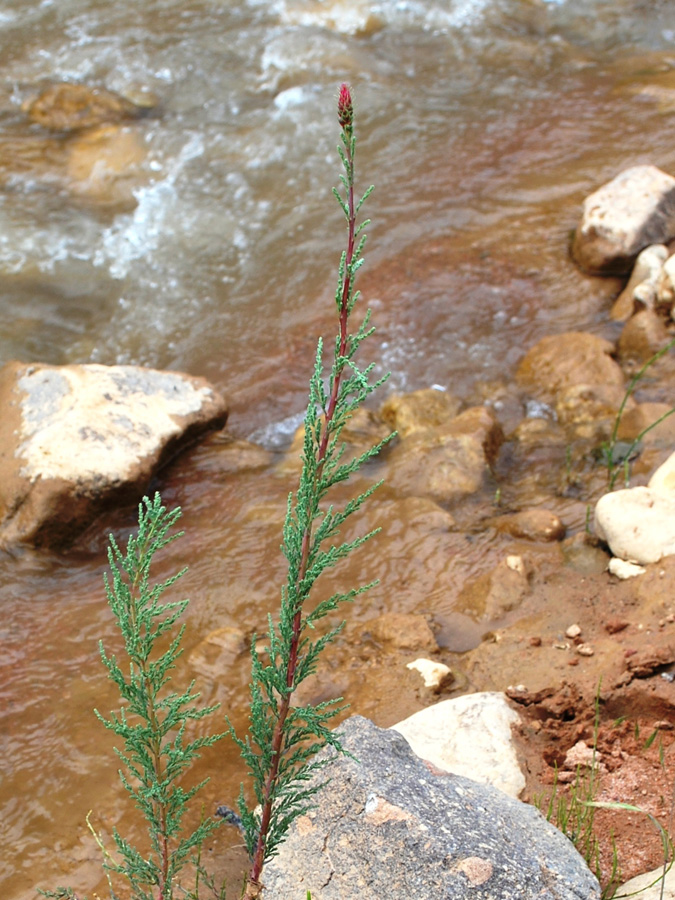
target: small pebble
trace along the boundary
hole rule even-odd
[[[589,657],[594,655],[594,648],[589,644],[584,643],[578,645],[576,649],[578,654]]]
[[[578,637],[581,633],[581,629],[579,625],[575,623],[575,624],[570,625],[567,629],[565,633],[568,638],[572,639]]]
[[[618,633],[628,627],[629,623],[626,621],[619,619],[609,619],[605,624],[605,630],[610,634],[614,634]]]
[[[541,646],[542,642],[542,641],[541,637],[537,636],[532,636],[529,640],[529,644],[533,647],[537,647]]]

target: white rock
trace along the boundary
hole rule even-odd
[[[594,519],[595,533],[609,545],[613,555],[627,561],[642,565],[659,561],[663,557],[675,554],[675,494],[660,493],[648,487],[637,487],[605,494],[596,505]]]
[[[642,165],[627,169],[589,196],[584,202],[581,222],[576,231],[573,246],[574,259],[585,269],[596,272],[625,272],[629,270],[638,253],[651,244],[668,242],[675,234],[675,179],[654,166]]]
[[[673,496],[675,491],[675,452],[652,474],[647,486],[653,491],[668,496]]]
[[[634,896],[642,900],[666,900],[675,900],[675,868],[671,868],[666,874],[663,895],[661,893],[661,878],[663,874],[663,866],[652,871],[635,877],[624,884],[619,888],[615,896],[620,897]]]
[[[439,692],[454,680],[454,676],[450,668],[446,665],[442,663],[423,658],[419,658],[414,661],[406,665],[408,669],[418,671],[424,680],[424,686],[431,689],[435,692]]]
[[[597,751],[590,747],[581,739],[567,751],[563,765],[566,769],[570,769],[574,770],[579,767],[584,768],[590,768],[600,763],[600,756]]]
[[[496,692],[481,692],[450,699],[423,710],[393,726],[408,741],[416,755],[426,760],[439,769],[465,776],[477,782],[490,784],[517,799],[525,788],[525,779],[519,766],[511,732],[511,726],[520,722],[519,716],[509,705],[504,694]]]
[[[656,284],[656,303],[660,306],[672,307],[675,303],[675,254],[665,261]]]
[[[654,244],[644,249],[638,256],[628,283],[615,302],[612,309],[611,318],[615,320],[624,321],[630,317],[637,308],[644,307],[652,308],[656,305],[658,293],[658,286],[661,281],[664,263],[668,256],[668,248],[663,244]]]
[[[610,573],[623,580],[625,580],[645,573],[646,569],[642,566],[636,564],[613,556],[608,565],[608,569]]]

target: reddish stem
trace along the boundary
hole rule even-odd
[[[285,723],[290,707],[291,691],[282,698],[272,741],[272,761],[264,793],[260,829],[243,900],[256,900],[261,890],[260,878],[262,871],[272,810],[274,792],[283,748]],[[351,292],[351,266],[353,261],[356,233],[353,181],[352,132],[351,125],[344,126],[347,172],[348,243],[345,257],[339,320],[339,355],[342,361],[346,353],[348,337],[349,300]],[[320,480],[326,457],[331,428],[337,404],[344,362],[338,361],[328,404],[326,408],[324,426],[318,450],[315,484]],[[293,688],[302,629],[302,608],[300,605],[294,616],[286,683],[289,689]],[[312,521],[310,520],[305,529],[302,540],[301,558],[296,586],[304,579],[307,571],[312,535]]]

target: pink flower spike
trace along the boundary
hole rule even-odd
[[[346,83],[342,83],[340,86],[338,100],[338,119],[339,123],[342,128],[351,128],[353,123],[353,106],[350,86]]]

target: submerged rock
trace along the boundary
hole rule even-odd
[[[430,498],[438,502],[454,502],[479,490],[490,471],[490,466],[495,460],[503,438],[503,433],[492,412],[484,407],[473,407],[448,420],[440,429],[424,428],[411,430],[389,453],[386,480],[388,485],[404,495]]]
[[[206,380],[182,374],[127,366],[75,365],[58,367],[13,362],[0,369],[0,406],[3,410],[0,431],[0,542],[5,545],[20,542],[56,546],[67,543],[106,505],[138,499],[158,468],[201,433],[225,425],[228,410],[225,401]]]
[[[565,526],[557,515],[548,509],[527,509],[515,513],[502,515],[489,520],[490,524],[500,532],[509,534],[514,537],[534,541],[542,541],[547,542],[561,540],[565,535]]]
[[[80,84],[64,82],[50,85],[39,93],[37,97],[31,98],[23,104],[23,110],[32,122],[53,131],[68,132],[137,117],[147,112],[147,105],[140,107],[118,94],[101,87],[90,87]]]
[[[317,796],[317,807],[294,822],[278,856],[265,867],[265,898],[283,900],[310,892],[316,900],[445,900],[516,900],[595,900],[601,896],[598,883],[570,842],[536,810],[491,787],[457,775],[432,772],[397,731],[379,729],[369,721],[355,715],[340,726],[344,747],[352,756],[332,759],[328,750],[320,754],[329,763],[318,775],[318,782],[330,779]]]
[[[400,649],[419,651],[433,652],[439,649],[438,644],[428,621],[425,616],[414,614],[396,613],[392,612],[384,614],[364,624],[364,633],[378,643],[389,644]]]
[[[380,418],[402,438],[416,431],[441,427],[458,414],[462,402],[449,393],[429,388],[402,394],[394,394],[387,399],[380,409]]]
[[[620,359],[624,362],[628,361],[645,362],[663,347],[669,341],[669,336],[663,320],[653,309],[642,309],[630,318],[625,325],[619,338],[617,349]]]
[[[462,612],[471,616],[478,620],[493,621],[499,619],[506,613],[519,607],[530,590],[530,582],[526,565],[520,556],[508,556],[487,572],[465,582],[458,595],[458,605]]]
[[[148,179],[143,167],[147,154],[145,143],[136,130],[115,125],[105,125],[75,136],[68,142],[66,167],[69,186],[74,194],[102,206],[124,206],[132,210],[136,205],[135,190]]]
[[[582,385],[586,386],[607,385],[623,386],[624,376],[620,367],[611,356],[614,351],[612,343],[604,339],[585,332],[568,332],[563,334],[546,336],[530,348],[519,364],[516,374],[517,383],[539,399],[550,400],[573,386]]]
[[[574,259],[583,269],[595,273],[623,273],[629,271],[639,252],[651,244],[666,243],[675,236],[675,178],[650,165],[642,165],[627,169],[588,197],[583,204],[582,218],[574,237],[572,252]]]

